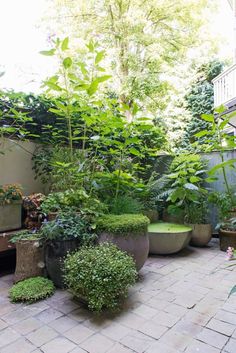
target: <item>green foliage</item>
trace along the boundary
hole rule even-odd
[[[222,192],[211,192],[209,195],[209,201],[211,204],[216,206],[218,211],[220,220],[224,220],[228,218],[232,209],[232,201],[231,197],[229,197],[228,193]],[[236,196],[234,191],[232,190],[231,189],[231,194],[233,197],[233,204],[236,205]]]
[[[12,243],[21,242],[19,241],[34,240],[40,240],[40,234],[29,230],[24,230],[17,232],[15,235],[10,238],[10,242]]]
[[[158,197],[159,200],[167,203],[169,212],[179,214],[184,211],[185,221],[189,222],[193,217],[193,211],[194,207],[199,207],[200,202],[203,208],[203,202],[206,202],[208,191],[202,186],[203,182],[206,177],[206,162],[202,160],[199,155],[185,153],[174,158],[170,166],[168,173],[162,177],[163,191]],[[204,223],[205,216],[200,222],[200,223]],[[200,215],[204,216],[204,208]]]
[[[10,289],[9,294],[10,300],[13,302],[22,302],[31,303],[35,302],[39,300],[45,299],[53,295],[55,289],[52,281],[46,278],[40,277],[33,277],[35,278],[30,278],[17,283]]]
[[[0,205],[9,204],[15,201],[19,201],[22,200],[22,189],[21,185],[17,184],[7,184],[3,185],[0,185]]]
[[[141,214],[129,214],[115,215],[109,214],[111,215],[105,215],[97,219],[97,228],[99,232],[106,231],[104,232],[109,232],[115,234],[124,235],[129,233],[133,233],[138,236],[139,234],[147,231],[147,227],[149,223],[149,219]]]
[[[236,217],[235,217],[228,219],[223,222],[222,222],[217,225],[217,229],[220,229],[228,231],[236,232]]]
[[[130,196],[125,195],[123,196],[118,196],[116,200],[110,199],[109,206],[109,212],[112,214],[120,215],[125,214],[138,214],[142,212],[143,208],[143,206],[141,202],[134,198]]]
[[[191,112],[192,117],[189,123],[186,128],[181,147],[186,150],[203,150],[204,146],[207,142],[207,138],[203,135],[204,136],[196,136],[196,134],[204,130],[209,128],[209,122],[202,120],[201,117],[202,114],[212,114],[214,107],[214,90],[212,80],[222,72],[223,68],[223,63],[217,60],[215,60],[207,64],[202,65],[198,70],[198,77],[196,81],[192,85],[189,91],[185,97],[187,105],[187,109]]]
[[[64,264],[65,282],[72,293],[80,299],[85,300],[88,304],[89,309],[96,312],[100,312],[104,309],[114,310],[118,309],[121,302],[127,296],[128,288],[136,282],[137,274],[134,261],[131,256],[120,250],[112,244],[104,244],[94,247],[86,247],[82,248],[77,252],[67,257]]]
[[[81,245],[85,244],[87,245],[93,243],[97,237],[92,228],[92,226],[89,222],[84,219],[77,213],[73,211],[68,211],[59,214],[54,221],[45,222],[42,226],[40,230],[40,235],[44,241],[51,241],[55,240],[55,241],[75,239],[79,240]]]

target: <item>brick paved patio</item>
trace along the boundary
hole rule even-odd
[[[236,268],[226,268],[225,254],[219,250],[217,240],[213,240],[208,248],[200,249],[190,247],[177,255],[165,257],[150,257],[142,271],[140,281],[133,287],[121,313],[115,316],[107,315],[100,317],[95,316],[73,300],[68,292],[59,290],[49,299],[29,306],[10,304],[8,298],[8,290],[12,283],[12,275],[5,276],[0,279],[0,353],[27,353],[31,352],[58,353],[107,353],[129,353],[133,352],[160,353],[178,353],[182,352],[191,353],[216,353],[221,352],[236,353],[236,295],[228,299],[229,290],[236,282]]]

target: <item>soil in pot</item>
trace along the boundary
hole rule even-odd
[[[191,238],[191,234],[192,228],[188,226],[180,224],[161,222],[156,223],[148,225],[148,231],[150,246],[150,254],[160,254],[162,255],[171,254],[178,252],[184,248],[189,244]]]
[[[46,268],[48,275],[55,285],[56,287],[60,288],[64,288],[63,271],[64,259],[67,254],[76,250],[79,248],[79,241],[76,239],[69,239],[71,240],[54,241],[48,242],[45,247],[45,262]]]
[[[192,235],[190,243],[190,245],[200,247],[206,246],[208,244],[212,237],[212,229],[211,224],[189,224],[189,225],[192,229]]]

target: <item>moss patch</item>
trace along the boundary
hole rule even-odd
[[[124,214],[122,215],[107,215],[100,217],[97,221],[97,227],[99,232],[107,232],[115,234],[139,233],[140,233],[148,231],[147,230],[148,224],[150,223],[149,219],[141,214]]]
[[[191,231],[192,229],[191,227],[179,224],[169,223],[161,222],[157,222],[159,223],[155,223],[149,224],[148,229],[149,232],[154,233],[179,233]]]

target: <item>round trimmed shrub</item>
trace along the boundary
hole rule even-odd
[[[33,277],[28,279],[27,279],[17,283],[10,289],[9,294],[10,300],[13,302],[23,302],[32,303],[42,299],[44,299],[54,294],[55,289],[52,281],[46,278],[42,277]]]
[[[141,214],[128,214],[118,215],[108,214],[110,215],[105,215],[101,217],[97,220],[97,227],[98,231],[102,232],[103,231],[115,234],[131,234],[129,233],[141,234],[147,231],[148,224],[150,223],[149,219],[145,216]]]
[[[65,278],[65,282],[75,297],[86,302],[90,310],[100,312],[104,309],[114,310],[118,308],[121,302],[127,295],[129,286],[133,285],[135,283],[137,276],[134,260],[126,253],[121,251],[113,244],[104,243],[95,247],[82,247],[80,250],[73,254],[68,255],[64,264]]]

